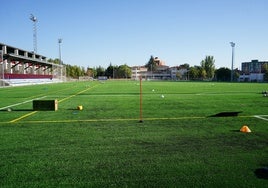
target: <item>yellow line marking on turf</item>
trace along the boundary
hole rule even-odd
[[[69,99],[76,96],[89,90],[94,88],[95,87],[99,85],[94,85],[96,86],[93,86],[84,90],[81,91],[75,94],[62,99],[58,101],[59,103]]]
[[[97,119],[73,120],[48,120],[38,121],[40,120],[32,121],[23,121],[23,123],[67,123],[84,122],[98,122],[98,121],[102,122],[106,122],[113,121],[113,122],[118,121],[137,121],[140,119],[136,118],[116,118],[114,119]],[[209,117],[195,117],[187,116],[185,117],[169,117],[163,118],[165,117],[160,118],[154,117],[156,118],[143,118],[144,121],[148,121],[167,120],[174,120],[193,119],[204,119]],[[22,119],[32,115],[38,112],[39,111],[34,111],[11,121],[7,122],[0,122],[0,124],[9,123],[13,123],[17,122]],[[238,118],[259,118],[255,116],[257,115],[253,115],[249,116],[238,116]],[[79,94],[84,92],[90,89],[87,89],[80,92],[79,93]],[[73,98],[76,95],[72,95]],[[72,97],[67,97],[68,99]]]
[[[89,90],[99,85],[95,85],[95,86],[88,88],[79,92],[75,94],[65,98],[61,100],[59,100],[59,103],[69,99],[76,96]],[[13,123],[18,122],[18,121],[30,116],[38,112],[39,111],[33,111],[33,112],[26,114],[20,117],[10,121],[9,123]],[[37,120],[36,122],[38,122]],[[42,122],[41,120],[40,122]]]
[[[33,111],[33,112],[26,114],[16,119],[10,121],[10,123],[13,123],[25,118],[34,114],[38,112],[37,111]]]
[[[116,118],[114,119],[96,119],[74,120],[68,119],[70,120],[48,120],[38,121],[40,120],[32,121],[23,121],[23,123],[69,123],[86,122],[108,122],[125,121],[137,121],[137,122],[141,119],[137,118]],[[143,118],[143,121],[154,121],[161,120],[159,121],[168,120],[179,120],[196,119],[204,119],[209,117],[194,117],[188,116],[190,117],[177,117],[163,118],[165,117],[159,118]],[[240,116],[238,117],[245,118],[252,118],[255,116]]]
[[[56,91],[54,90],[46,93],[46,95],[53,94],[64,91],[65,90],[71,89],[69,88],[63,88],[65,89],[57,90]],[[44,96],[44,94],[38,94],[38,95],[26,97],[26,99],[31,98],[37,97],[40,96]]]
[[[35,113],[39,111],[35,111],[16,119],[9,122],[0,122],[0,124],[15,123],[68,123],[87,122],[107,122],[126,121],[137,121],[137,122],[141,119],[137,118],[124,118],[106,119],[96,119],[74,120],[68,119],[70,120],[40,120],[28,121],[18,122],[18,121]],[[184,117],[166,117],[159,118],[155,117],[149,118],[143,118],[143,121],[147,121],[168,120],[178,120],[197,119],[201,119],[210,118],[205,116],[203,117],[196,117],[186,116]],[[257,118],[253,115],[249,116],[239,116],[235,118]]]

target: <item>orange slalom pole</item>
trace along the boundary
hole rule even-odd
[[[142,117],[142,76],[140,76],[140,121],[138,122],[142,123],[143,122]]]

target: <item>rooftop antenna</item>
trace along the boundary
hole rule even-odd
[[[33,23],[33,45],[34,53],[37,53],[37,26],[36,28],[37,18],[32,14],[30,14],[30,19]]]

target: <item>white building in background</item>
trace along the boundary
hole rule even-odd
[[[147,69],[145,66],[137,66],[131,67],[132,73],[132,79],[136,80],[140,78],[141,77],[144,79],[163,80],[188,80],[188,70],[184,66],[180,66],[170,67],[165,65],[165,62],[157,57],[155,57],[154,62],[156,66],[156,70],[152,71]]]
[[[151,71],[146,68],[147,67],[141,66],[137,66],[131,67],[132,75],[132,79],[137,80],[141,77],[144,79],[163,80],[188,80],[188,71],[186,68],[178,67],[171,67],[163,65],[159,66],[158,65],[155,71]]]
[[[264,73],[250,73],[248,74],[243,74],[239,76],[239,81],[245,82],[249,82],[247,81],[252,82],[252,81],[255,82],[253,81],[258,82],[263,82],[264,80]]]
[[[169,68],[171,72],[171,79],[174,80],[188,80],[188,72],[187,68],[186,68],[182,66],[174,66],[176,67],[171,67]]]
[[[241,66],[242,68],[241,72],[242,72],[240,76],[239,77],[239,81],[247,81],[251,82],[254,81],[259,82],[263,82],[264,80],[264,74],[262,70],[263,66],[266,64],[268,64],[268,61],[263,61],[253,60],[250,62],[242,62]]]
[[[133,66],[135,67],[131,67],[132,75],[132,79],[137,80],[141,77],[144,78],[147,76],[147,71],[148,69],[144,66]]]

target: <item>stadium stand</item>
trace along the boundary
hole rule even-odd
[[[37,84],[50,83],[61,82],[65,77],[65,66],[48,62],[46,57],[35,53],[27,51],[14,47],[1,43],[0,44],[0,86],[13,86],[22,85]]]

